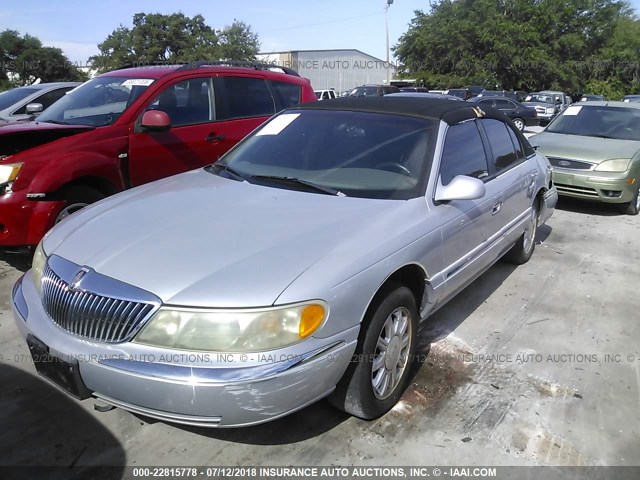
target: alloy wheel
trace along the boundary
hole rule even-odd
[[[408,309],[399,306],[388,316],[379,335],[373,358],[371,376],[371,381],[375,397],[380,400],[388,398],[395,390],[399,383],[408,364],[410,347],[413,333]]]

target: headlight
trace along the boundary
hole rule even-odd
[[[23,164],[21,163],[17,163],[11,164],[0,165],[0,184],[4,184],[6,183],[13,182],[17,177]]]
[[[41,293],[42,279],[43,272],[46,266],[47,258],[42,246],[42,240],[38,245],[34,253],[32,264],[32,274],[35,287],[39,294]]]
[[[199,351],[238,352],[248,353],[280,348],[294,344],[313,334],[325,321],[328,309],[324,302],[315,301],[308,303],[265,309],[239,310],[206,310],[174,308],[161,308],[150,320],[135,338],[133,342],[162,347]]]
[[[604,161],[595,167],[594,171],[611,172],[625,172],[629,167],[631,159],[613,159]]]
[[[546,108],[546,113],[549,114],[553,114],[555,111],[555,109],[553,108]]]

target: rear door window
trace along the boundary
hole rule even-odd
[[[261,78],[226,76],[224,77],[217,77],[214,81],[216,93],[216,109],[218,113],[218,120],[225,120],[264,116],[270,116],[276,113],[274,100],[265,80]]]
[[[509,127],[503,122],[492,119],[483,119],[481,122],[487,136],[492,153],[491,166],[494,172],[498,174],[514,165],[519,159],[517,154],[509,132]]]

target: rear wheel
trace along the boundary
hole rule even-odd
[[[540,211],[538,201],[536,201],[532,207],[530,220],[528,221],[524,232],[517,242],[507,253],[504,257],[506,261],[519,265],[523,264],[529,261],[535,248],[535,238],[539,220]]]
[[[64,191],[63,195],[66,200],[65,204],[62,209],[58,214],[54,222],[55,225],[60,222],[72,214],[92,203],[94,203],[106,197],[104,194],[90,187],[84,186],[73,186]]]
[[[334,406],[357,417],[368,420],[377,418],[385,414],[397,403],[407,386],[416,344],[416,336],[418,321],[418,313],[415,299],[412,292],[406,287],[396,284],[388,287],[372,305],[362,327],[357,348],[351,363],[329,400]]]
[[[519,118],[515,118],[512,120],[517,129],[522,132],[525,129],[526,125],[525,121],[523,119]]]
[[[631,202],[622,204],[620,204],[620,208],[623,213],[630,215],[638,215],[640,211],[640,183],[635,191],[635,194]]]

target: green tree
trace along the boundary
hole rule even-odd
[[[98,46],[100,53],[90,59],[94,68],[102,72],[131,65],[169,64],[203,60],[248,60],[255,59],[259,44],[257,35],[253,33],[250,27],[244,23],[236,20],[232,24],[219,31],[207,25],[203,16],[186,17],[182,12],[166,15],[155,13],[139,13],[134,15],[132,29],[121,25],[117,28]]]
[[[231,25],[227,26],[219,32],[219,37],[221,45],[221,55],[223,60],[242,61],[246,61],[255,60],[256,56],[259,52],[260,44],[257,34],[253,32],[250,26],[241,21],[235,19]]]
[[[571,91],[580,91],[593,76],[593,66],[611,53],[621,49],[626,34],[620,31],[621,22],[637,23],[627,2],[611,0],[440,0],[432,3],[429,12],[417,11],[407,31],[400,39],[394,50],[405,74],[423,79],[432,86],[457,86],[468,83],[479,83],[495,88],[530,90],[544,88],[559,88]],[[620,45],[611,48],[613,39],[618,37]]]
[[[33,83],[38,79],[42,82],[73,81],[83,81],[87,79],[86,74],[77,69],[63,53],[61,49],[43,46],[41,41],[37,38],[27,34],[22,36],[16,30],[5,30],[0,33],[0,89],[4,89]]]

